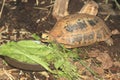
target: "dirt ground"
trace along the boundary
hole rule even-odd
[[[56,23],[56,19],[54,18],[53,17],[51,13],[52,11],[53,5],[53,1],[51,0],[37,0],[40,2],[39,3],[36,7],[35,4],[34,6],[35,2],[34,0],[30,0],[30,2],[19,2],[22,0],[17,0],[19,1],[15,2],[11,0],[6,0],[6,5],[5,5],[1,16],[0,23],[0,41],[1,45],[9,41],[13,41],[12,40],[16,41],[26,39],[32,39],[30,34],[37,33],[40,37],[42,33],[46,31],[44,30],[51,30],[55,23]],[[104,42],[96,43],[92,45],[85,47],[80,47],[78,51],[77,51],[81,58],[82,58],[89,62],[88,63],[87,65],[97,72],[98,75],[99,73],[99,77],[105,80],[119,80],[120,78],[120,34],[118,34],[112,36],[114,43],[114,45],[113,46],[109,46]],[[9,66],[3,62],[3,60],[1,57],[0,62],[0,80],[56,80],[53,76],[52,74],[46,73],[31,72],[17,69]],[[112,30],[116,29],[120,31],[120,17],[119,10],[116,6],[112,6],[114,7],[110,8],[114,10],[116,14],[113,15],[113,14],[109,16],[107,20],[105,21],[109,28]],[[70,14],[72,14],[80,10],[83,5],[84,0],[70,0],[69,7],[69,9],[68,10]],[[87,73],[82,74],[82,80],[89,80],[87,79],[94,80],[100,80],[98,79],[99,78],[95,79],[94,76],[87,71],[85,72]],[[104,19],[107,17],[108,13],[102,14],[102,7],[99,11],[98,16]],[[91,65],[91,63],[99,63],[103,65],[99,67],[94,66],[94,64]],[[78,66],[84,70],[85,70],[80,64],[76,63],[75,65]],[[104,3],[101,1],[97,0],[99,4],[100,3]],[[83,53],[87,53],[88,54],[83,54]],[[63,79],[58,79],[61,80],[65,80]],[[3,4],[1,3],[0,3],[1,5]],[[50,77],[45,77],[48,76]]]

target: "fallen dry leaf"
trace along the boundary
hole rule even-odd
[[[120,62],[119,61],[115,61],[117,62],[114,62],[114,66],[116,66],[120,67]]]
[[[104,53],[99,53],[99,56],[95,58],[102,63],[101,66],[103,69],[109,69],[111,66],[112,68],[113,62],[111,58],[108,54],[107,52],[102,52]]]
[[[91,51],[88,53],[89,58],[90,57],[97,57],[99,55],[100,51],[101,50],[96,49]]]
[[[91,66],[91,69],[95,71],[97,74],[102,75],[104,74],[104,70],[100,67],[95,66]]]
[[[109,70],[113,73],[120,73],[120,67],[116,66],[112,66]]]
[[[120,75],[119,77],[120,74],[116,75],[118,74],[113,74],[109,73],[103,76],[105,80],[120,80]]]

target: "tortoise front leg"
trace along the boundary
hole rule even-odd
[[[58,20],[63,17],[69,15],[68,10],[67,12],[69,0],[55,0],[53,10],[52,15]]]
[[[80,13],[84,13],[92,15],[95,15],[96,16],[98,12],[98,4],[94,1],[90,1],[86,3],[79,12]]]

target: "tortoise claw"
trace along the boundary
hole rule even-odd
[[[112,30],[112,33],[113,35],[120,34],[120,31],[119,33],[118,29],[114,29],[116,30]]]
[[[105,41],[109,46],[112,46],[113,44],[113,40],[114,39],[110,38],[109,39]]]

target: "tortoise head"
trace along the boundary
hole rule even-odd
[[[41,35],[42,39],[42,41],[45,42],[49,42],[50,39],[49,34],[50,33],[42,33],[42,37]]]
[[[44,42],[49,42],[53,41],[53,40],[52,36],[48,33],[42,33],[41,39],[42,38],[41,40]]]

